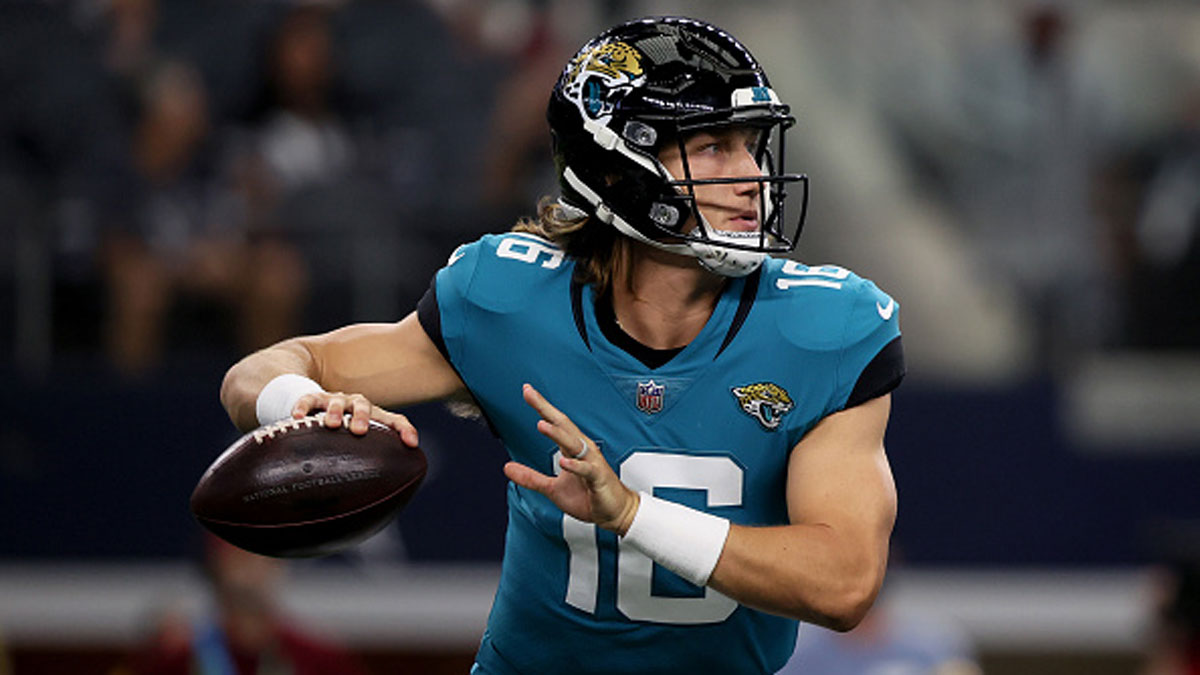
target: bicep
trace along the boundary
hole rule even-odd
[[[301,345],[311,353],[317,372],[317,379],[326,390],[363,394],[375,404],[385,407],[401,407],[427,401],[447,398],[463,392],[465,387],[450,363],[446,361],[413,312],[395,324],[355,324],[317,336],[299,339]]]
[[[790,521],[794,524],[827,526],[883,565],[886,561],[888,543],[896,515],[897,501],[895,486],[884,448],[883,440],[890,409],[890,395],[884,395],[829,416],[816,425],[793,449],[789,462],[787,484],[787,500]]]

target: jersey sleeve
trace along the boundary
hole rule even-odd
[[[530,319],[529,313],[540,306],[538,300],[553,278],[569,276],[570,268],[561,249],[544,239],[527,233],[509,233],[483,236],[480,240],[459,247],[435,276],[430,288],[418,304],[418,317],[423,328],[470,388],[481,384],[480,378],[470,379],[473,374],[485,379],[507,349],[526,346],[517,336],[509,335],[514,326],[522,325]],[[503,332],[506,340],[498,339]]]
[[[418,303],[417,312],[420,324],[444,357],[457,370],[461,362],[461,340],[465,330],[467,300],[478,266],[482,241],[461,245],[449,258],[447,264],[436,273],[427,291]]]
[[[853,407],[891,391],[898,386],[906,373],[899,324],[899,304],[870,281],[859,278],[849,290],[854,294],[846,320],[836,373],[836,387],[833,400],[839,403],[837,410]]]

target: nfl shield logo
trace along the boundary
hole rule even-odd
[[[656,384],[652,379],[648,382],[643,383],[641,382],[637,383],[636,407],[643,412],[647,414],[653,414],[661,411],[663,407],[663,402],[665,386]]]

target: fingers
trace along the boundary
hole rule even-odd
[[[563,469],[592,483],[599,477],[601,471],[600,466],[608,466],[595,444],[582,433],[570,418],[552,405],[532,385],[524,384],[523,395],[526,402],[542,416],[537,425],[538,431],[558,445],[562,452],[560,465]]]
[[[303,395],[297,402],[292,412],[292,417],[298,419],[322,410],[325,412],[324,423],[327,428],[334,429],[341,428],[345,423],[352,433],[362,435],[368,431],[370,420],[374,419],[390,427],[399,433],[405,444],[411,447],[417,447],[419,440],[417,430],[404,415],[392,413],[372,404],[366,397],[360,394],[346,394],[339,392],[320,392]],[[348,424],[344,417],[349,414]]]
[[[504,465],[503,470],[507,478],[517,485],[545,494],[550,491],[553,479],[527,466],[514,462],[509,462]]]
[[[599,476],[599,470],[595,464],[591,463],[585,459],[578,459],[568,457],[564,454],[558,463],[562,469],[581,478],[590,485],[595,483]]]
[[[348,407],[346,411],[351,415],[349,426],[351,432],[360,435],[366,433],[369,427],[369,421],[372,419],[374,407],[364,396],[355,394],[348,398]]]
[[[530,384],[523,384],[523,394],[525,402],[536,410],[544,420],[555,426],[577,433],[578,431],[574,424],[567,416],[552,405]]]
[[[326,427],[332,429],[340,428],[343,423],[343,417],[348,406],[347,396],[339,393],[328,394],[323,408],[325,413],[323,420]]]
[[[298,399],[291,412],[292,419],[299,419],[308,415],[313,409],[320,409],[324,407],[324,403],[320,399],[321,395],[314,393],[310,393],[302,396]]]
[[[551,404],[532,386],[532,385],[527,384],[523,385],[523,395],[526,402],[537,411],[543,419],[537,423],[539,432],[551,439],[562,448],[564,456],[578,457],[585,453],[581,452],[581,440],[584,448],[589,447],[590,443],[569,418]]]
[[[548,497],[566,513],[586,522],[591,522],[609,530],[625,532],[639,503],[638,496],[620,481],[595,442],[583,434],[569,417],[550,404],[536,389],[527,383],[523,388],[523,398],[542,418],[537,423],[537,430],[556,444],[562,453],[558,463],[564,473],[552,478],[523,465],[511,463],[505,466],[505,473],[515,484],[540,492]]]
[[[374,406],[372,418],[387,425],[400,434],[403,441],[410,447],[417,447],[419,443],[419,438],[417,430],[411,422],[405,416],[387,411]]]

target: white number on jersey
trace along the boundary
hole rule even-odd
[[[633,453],[622,462],[617,471],[621,479],[631,489],[652,494],[655,487],[706,490],[708,507],[741,505],[742,501],[743,469],[728,457],[691,455],[642,451]],[[629,619],[672,624],[695,624],[720,622],[729,617],[737,607],[737,602],[711,588],[704,588],[704,596],[691,598],[662,597],[651,594],[653,560],[622,542],[617,555],[617,609]],[[590,613],[595,613],[600,571],[595,526],[563,514],[563,535],[570,551],[568,586],[565,599],[568,604]],[[556,453],[553,464],[558,473],[560,453]]]
[[[793,287],[804,286],[811,286],[828,288],[838,290],[842,288],[842,283],[850,274],[849,270],[835,265],[826,265],[815,267],[810,267],[795,261],[786,261],[782,268],[782,273],[795,278],[781,278],[776,281],[776,285],[779,290],[787,290]]]
[[[561,265],[565,256],[562,250],[539,239],[529,238],[518,236],[508,236],[501,241],[496,250],[496,256],[503,258],[517,260],[528,263],[536,263],[541,256],[545,255],[549,258],[542,262],[542,267],[548,269],[554,269]]]

